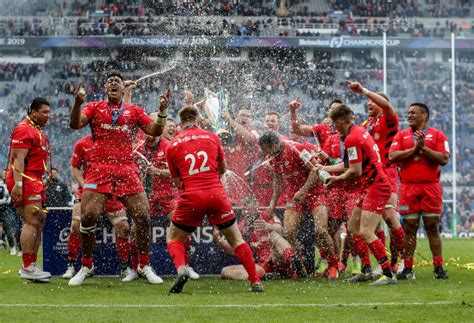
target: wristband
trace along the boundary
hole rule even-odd
[[[367,88],[363,88],[362,91],[362,92],[364,95],[368,95],[369,91],[370,92]]]
[[[157,124],[164,127],[166,124],[167,116],[163,117],[158,114],[155,118],[154,121]]]
[[[21,181],[16,181],[15,184],[15,186],[22,187],[23,187],[23,182]]]

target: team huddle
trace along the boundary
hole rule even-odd
[[[348,90],[367,96],[369,118],[361,125],[355,125],[354,112],[337,98],[329,105],[328,116],[323,123],[310,126],[301,124],[296,113],[302,103],[297,99],[289,104],[292,125],[289,137],[278,134],[279,114],[268,112],[264,119],[267,131],[260,135],[251,127],[252,115],[249,109],[240,109],[234,119],[227,111],[222,115],[229,129],[213,133],[190,93],[186,93],[185,104],[179,111],[179,128],[168,117],[169,91],[160,96],[157,112],[149,117],[142,108],[130,102],[134,83],[113,72],[106,77],[104,85],[107,100],[87,103],[83,108],[85,93],[80,83],[76,89],[74,105],[70,115],[70,125],[74,130],[90,125],[91,134],[76,142],[71,163],[72,173],[79,186],[74,206],[68,243],[68,267],[63,277],[68,278],[70,287],[80,285],[94,273],[95,231],[100,214],[106,213],[115,229],[117,250],[124,283],[143,277],[153,284],[164,283],[150,265],[150,215],[169,217],[170,223],[167,238],[167,250],[175,265],[177,276],[169,292],[180,293],[189,279],[198,279],[199,275],[189,265],[190,236],[206,217],[210,225],[215,227],[214,238],[227,253],[236,257],[242,265],[223,267],[221,277],[229,279],[249,279],[251,292],[263,292],[261,280],[275,274],[292,278],[308,276],[298,234],[302,222],[312,215],[316,243],[321,259],[317,277],[333,280],[345,272],[350,254],[361,265],[352,267],[350,282],[367,282],[374,285],[396,284],[398,280],[415,279],[413,259],[416,247],[416,234],[422,218],[433,256],[434,278],[448,279],[444,270],[439,225],[442,208],[442,192],[439,168],[447,163],[450,155],[446,137],[440,130],[428,127],[429,109],[424,103],[411,103],[408,112],[409,129],[399,130],[398,115],[385,94],[368,91],[358,83],[348,81]],[[9,170],[6,183],[24,224],[20,240],[23,251],[23,262],[19,277],[35,281],[49,282],[52,276],[35,265],[46,213],[43,177],[46,172],[50,151],[48,141],[42,129],[50,117],[49,102],[37,97],[30,105],[27,116],[12,132]],[[381,224],[383,219],[390,231],[390,253],[386,249],[385,232]],[[232,185],[222,185],[230,172],[242,180]],[[242,216],[238,224],[232,205],[242,207]],[[76,273],[74,266],[82,247],[81,269]],[[373,271],[369,253],[375,257],[380,268]],[[282,220],[274,214],[277,207],[285,208]],[[348,232],[342,244],[339,238],[342,228]],[[303,137],[314,137],[314,144]]]

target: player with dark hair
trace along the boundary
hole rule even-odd
[[[282,193],[288,198],[284,215],[284,237],[289,241],[296,253],[300,253],[300,247],[297,238],[298,227],[304,219],[305,210],[311,212],[314,219],[314,224],[317,246],[324,249],[327,253],[329,266],[327,275],[329,279],[338,279],[338,264],[339,260],[334,248],[334,243],[328,232],[327,226],[328,222],[325,197],[325,193],[321,183],[317,181],[317,171],[313,171],[312,160],[316,152],[316,147],[305,145],[290,141],[281,141],[275,132],[267,132],[260,137],[259,144],[263,152],[272,157],[270,164],[273,169],[274,185],[273,194],[267,214],[272,214]],[[299,276],[305,276],[305,268],[296,262],[296,256],[294,267]]]
[[[85,179],[84,190],[81,203],[81,223],[80,227],[83,255],[81,260],[82,268],[69,282],[70,286],[80,285],[93,272],[93,261],[92,254],[95,243],[95,230],[98,219],[108,198],[115,196],[125,205],[137,228],[138,236],[138,247],[140,251],[138,272],[147,278],[150,283],[162,283],[161,279],[155,273],[150,265],[149,253],[150,249],[150,226],[149,205],[139,175],[138,168],[132,158],[132,146],[139,128],[149,135],[157,136],[161,134],[167,118],[167,111],[170,91],[160,97],[159,112],[154,120],[144,112],[142,108],[123,101],[126,87],[132,85],[131,81],[124,82],[123,77],[117,73],[110,73],[105,80],[104,89],[108,100],[90,102],[81,110],[82,105],[85,99],[85,91],[80,83],[75,92],[75,102],[70,115],[70,126],[74,129],[79,129],[90,124],[94,143],[91,150],[90,164],[91,170]]]
[[[398,281],[393,277],[390,263],[387,257],[385,247],[375,233],[376,228],[380,224],[385,207],[391,192],[391,188],[387,178],[382,168],[381,160],[376,144],[365,128],[354,125],[354,113],[347,105],[341,104],[333,109],[329,114],[344,143],[344,155],[343,162],[329,166],[319,166],[319,168],[330,172],[342,173],[337,176],[331,176],[327,182],[327,187],[332,188],[342,181],[361,178],[361,192],[348,223],[348,229],[356,236],[360,236],[369,247],[382,268],[384,274],[377,280],[371,284],[377,285],[386,284],[394,284]],[[355,248],[360,251],[363,242],[354,238]],[[368,279],[370,275],[362,275],[353,277],[355,281],[361,281],[361,276]]]
[[[263,291],[250,247],[243,239],[236,223],[233,210],[220,179],[220,175],[225,173],[226,167],[222,145],[217,135],[197,127],[198,110],[191,106],[186,106],[179,111],[180,125],[183,131],[170,142],[166,153],[169,169],[176,186],[182,190],[178,198],[177,205],[171,220],[168,247],[168,251],[174,262],[177,272],[177,278],[169,293],[181,293],[184,285],[188,280],[190,275],[186,265],[185,249],[184,244],[195,229],[202,224],[203,219],[206,214],[210,225],[215,225],[222,232],[233,249],[236,257],[241,262],[248,274],[252,292],[259,292]]]
[[[280,220],[277,216],[266,216],[265,212],[260,212],[258,202],[254,197],[247,197],[242,200],[241,208],[242,214],[242,218],[238,225],[244,239],[250,246],[257,262],[256,266],[259,276],[272,275],[278,274],[284,277],[290,277],[295,278],[297,274],[293,271],[291,263],[294,252],[289,243],[281,236],[282,230],[282,224]],[[240,280],[244,280],[248,279],[248,275],[245,269],[242,265],[233,265],[222,268],[221,273],[221,278],[225,279]],[[234,250],[225,239],[222,239],[219,233],[215,229],[214,234],[214,238],[221,247],[230,255],[234,255]]]
[[[23,227],[20,238],[20,242],[23,253],[22,257],[23,263],[19,274],[21,278],[37,281],[49,282],[51,274],[40,269],[36,264],[38,250],[41,243],[41,236],[47,213],[44,207],[46,202],[46,193],[43,178],[47,171],[47,161],[50,156],[50,148],[48,139],[42,129],[50,119],[50,103],[44,98],[38,97],[32,100],[27,112],[27,117],[14,128],[11,135],[9,159],[12,164],[7,174],[6,184],[11,196],[12,202],[23,221]]]
[[[356,82],[347,81],[350,90],[356,93],[360,93],[364,95],[368,98],[368,113],[369,117],[362,125],[369,133],[373,138],[377,145],[383,168],[390,183],[392,189],[390,198],[385,208],[384,219],[390,230],[391,241],[390,246],[392,256],[391,261],[392,271],[396,272],[398,268],[398,255],[403,252],[404,246],[405,233],[399,219],[397,210],[398,200],[398,171],[388,158],[389,150],[393,140],[398,131],[399,119],[394,107],[390,103],[388,98],[384,93],[378,92],[373,92],[363,87],[360,83]],[[377,235],[385,246],[386,239],[384,231],[380,226],[377,231]]]
[[[401,279],[416,279],[413,270],[413,257],[416,247],[416,236],[421,218],[423,219],[424,229],[428,236],[430,246],[433,257],[434,275],[435,279],[448,279],[447,275],[443,268],[442,245],[439,229],[442,207],[442,188],[440,180],[440,166],[447,165],[450,155],[448,140],[443,132],[427,125],[429,118],[429,108],[423,103],[412,103],[408,111],[408,120],[409,128],[401,131],[394,138],[389,155],[390,160],[397,163],[401,170],[400,175],[401,179],[400,194],[400,209],[406,234],[405,242],[404,263],[404,269],[396,278]]]

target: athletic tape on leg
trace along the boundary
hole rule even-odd
[[[125,216],[121,216],[119,217],[110,219],[111,224],[114,226],[123,221],[128,221],[128,218]]]
[[[81,233],[90,235],[95,233],[95,232],[97,225],[94,225],[90,227],[83,227],[81,223],[80,227],[80,231]]]

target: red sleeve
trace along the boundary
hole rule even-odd
[[[349,163],[352,164],[361,163],[362,161],[362,151],[360,143],[361,141],[356,138],[356,136],[348,136],[345,141],[345,148],[348,154]]]
[[[139,120],[139,127],[143,130],[145,130],[146,126],[151,122],[153,122],[153,119],[148,115],[144,112],[143,108],[137,106],[136,108],[137,108]]]
[[[331,152],[330,153],[332,142],[332,138],[330,137],[329,136],[328,140],[325,141],[324,147],[322,147],[322,149],[326,154],[330,154]]]
[[[436,145],[435,150],[444,154],[447,154],[449,157],[450,155],[450,150],[449,143],[446,136],[445,135],[442,131],[437,131],[436,138]]]
[[[169,171],[170,169],[170,174],[172,178],[177,178],[179,177],[179,173],[178,170],[174,164],[172,160],[172,154],[171,152],[173,147],[171,144],[167,146],[166,153],[166,157],[168,165]]]
[[[84,113],[87,117],[89,119],[93,118],[95,116],[97,107],[97,102],[93,102],[86,104],[86,106],[82,109],[82,113]]]
[[[403,134],[402,132],[398,132],[395,136],[394,138],[391,146],[389,152],[398,151],[402,150],[403,138]]]
[[[30,129],[23,126],[18,126],[13,130],[11,138],[11,148],[13,149],[17,148],[24,149],[30,149],[33,147],[35,138],[34,132],[33,134],[30,130]]]
[[[317,134],[319,135],[322,130],[323,130],[324,126],[323,124],[316,124],[312,126],[312,131]]]
[[[73,150],[73,154],[71,160],[71,166],[80,169],[83,164],[84,159],[83,150],[83,146],[81,143],[81,141],[77,141],[75,145]]]

